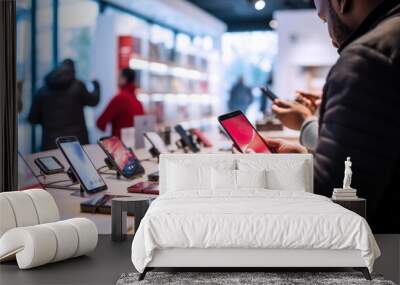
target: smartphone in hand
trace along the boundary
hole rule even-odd
[[[272,151],[262,137],[241,111],[236,111],[217,117],[220,123],[234,143],[235,147],[242,153],[272,153]]]
[[[263,95],[267,96],[273,103],[276,100],[280,98],[268,88],[266,87],[261,87],[260,89]]]

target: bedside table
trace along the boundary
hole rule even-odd
[[[112,232],[111,236],[113,241],[119,242],[125,240],[127,237],[127,216],[128,208],[133,209],[133,211],[135,222],[135,234],[137,230],[141,221],[145,214],[153,199],[145,196],[133,196],[131,197],[126,197],[116,198],[112,199],[111,215],[112,225]]]
[[[359,198],[352,200],[346,200],[332,199],[331,197],[331,200],[335,203],[340,205],[343,207],[356,213],[365,219],[366,219],[366,209],[367,203],[366,199]]]

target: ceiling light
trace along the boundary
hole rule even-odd
[[[255,1],[254,5],[255,9],[259,11],[265,8],[266,4],[264,0],[259,0]]]
[[[273,21],[272,19],[269,23],[270,28],[271,26],[271,29],[277,29],[278,27],[278,21],[273,19]]]

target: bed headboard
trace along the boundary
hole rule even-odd
[[[162,154],[160,157],[160,167],[159,171],[160,175],[160,194],[163,194],[171,190],[171,180],[184,178],[184,172],[201,168],[206,169],[208,168],[246,170],[258,170],[264,169],[274,174],[274,180],[283,182],[283,185],[291,185],[289,189],[276,189],[279,190],[290,190],[294,189],[313,193],[313,156],[310,154],[221,154]],[[180,167],[178,171],[177,165]]]

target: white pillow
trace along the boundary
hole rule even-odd
[[[211,189],[211,167],[199,166],[173,163],[168,164],[168,174],[167,183],[168,191],[179,191],[194,190]]]
[[[226,169],[220,169],[212,168],[212,189],[215,190],[230,190],[228,191],[236,190],[237,188],[236,170]]]
[[[264,168],[266,171],[267,189],[274,190],[302,191],[306,191],[310,184],[308,161],[288,157],[276,156],[272,155],[269,159],[248,159],[238,160],[238,170],[257,171]]]
[[[307,192],[305,187],[306,183],[306,176],[305,178],[303,167],[297,167],[292,169],[289,174],[285,172],[276,170],[271,170],[267,171],[267,188],[273,190],[299,191]]]
[[[236,170],[237,186],[237,188],[267,188],[267,172],[264,168],[264,170],[257,171],[249,170]]]

